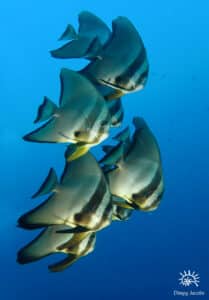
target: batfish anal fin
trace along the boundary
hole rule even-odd
[[[112,150],[105,155],[99,162],[99,163],[107,165],[119,165],[121,160],[123,159],[124,155],[124,149],[125,147],[123,143],[121,141],[119,144],[112,148]]]
[[[71,248],[75,247],[84,239],[89,235],[89,232],[85,232],[81,233],[78,233],[74,234],[73,238],[68,241],[65,243],[57,247],[57,249],[58,251],[62,251],[66,249],[69,250],[69,248]]]
[[[68,267],[70,266],[79,259],[79,256],[71,254],[67,254],[69,255],[64,259],[54,264],[48,266],[48,269],[52,272],[59,272],[64,270]]]
[[[58,184],[58,179],[55,170],[52,168],[51,168],[45,180],[39,189],[32,197],[33,198],[39,197],[40,196],[45,195],[51,192],[55,189]]]

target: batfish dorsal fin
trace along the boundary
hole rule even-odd
[[[75,39],[77,38],[77,34],[75,29],[74,28],[71,24],[68,24],[65,30],[62,34],[58,40],[61,41]]]
[[[69,104],[71,100],[72,101],[79,101],[80,96],[81,97],[85,97],[90,94],[92,94],[92,96],[99,95],[99,94],[95,87],[91,84],[89,80],[82,75],[77,72],[64,68],[61,71],[60,75],[61,85],[60,106],[63,107]]]
[[[43,103],[39,106],[37,116],[34,122],[35,123],[42,122],[47,120],[55,114],[57,110],[57,108],[56,104],[53,103],[48,97],[44,97]]]
[[[43,183],[39,189],[32,197],[33,198],[35,198],[40,196],[45,195],[51,192],[55,189],[58,184],[58,179],[55,171],[52,167]]]
[[[79,34],[82,35],[94,38],[94,37],[98,37],[101,43],[104,44],[109,38],[111,34],[111,32],[107,25],[99,18],[93,14],[87,11],[84,11],[79,14]]]
[[[68,254],[68,256],[64,259],[56,263],[49,266],[48,269],[52,272],[59,272],[64,270],[78,260],[80,258],[77,256],[72,254]]]
[[[143,118],[138,117],[134,117],[133,119],[133,123],[134,125],[136,130],[140,130],[144,128],[148,128],[147,127],[146,123]]]

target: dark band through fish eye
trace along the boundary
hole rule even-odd
[[[115,79],[115,84],[119,86],[124,86],[128,83],[130,78],[134,76],[134,75],[138,70],[144,62],[144,61],[146,58],[146,52],[144,48],[142,48],[139,53],[135,60],[130,64],[124,72],[117,77]],[[135,88],[135,86],[131,87],[134,88]]]
[[[100,125],[103,126],[109,125],[107,124],[109,123],[105,120],[103,120]]]
[[[75,131],[74,134],[75,137],[79,137],[80,136],[82,132],[80,131]]]

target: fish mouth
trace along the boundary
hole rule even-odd
[[[136,89],[134,88],[136,87],[129,88],[129,89],[117,84],[107,81],[103,79],[102,79],[97,80],[101,83],[105,84],[106,85],[114,88],[118,90],[120,90],[125,94],[130,92]]]
[[[58,132],[58,133],[61,137],[66,139],[66,143],[79,144],[85,145],[84,144],[92,146],[95,145],[97,145],[103,141],[108,137],[108,133],[106,132],[101,133],[103,134],[99,134],[99,136],[95,136],[95,137],[90,140],[92,141],[88,141],[88,139],[84,140],[86,139],[81,139],[77,138],[75,139],[70,137],[66,134],[62,132]]]

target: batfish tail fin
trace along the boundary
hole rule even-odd
[[[70,266],[79,259],[79,256],[71,254],[67,254],[69,255],[64,259],[56,263],[49,266],[48,265],[48,269],[52,272],[59,272],[64,270],[68,267]]]
[[[107,153],[99,162],[100,163],[106,165],[118,165],[118,164],[122,158],[123,159],[125,151],[125,146],[121,141],[119,144],[112,148],[112,150],[108,152]]]
[[[55,189],[58,184],[58,179],[55,171],[52,167],[43,183],[39,189],[32,197],[33,198],[35,198],[40,196],[45,195],[51,192]]]

